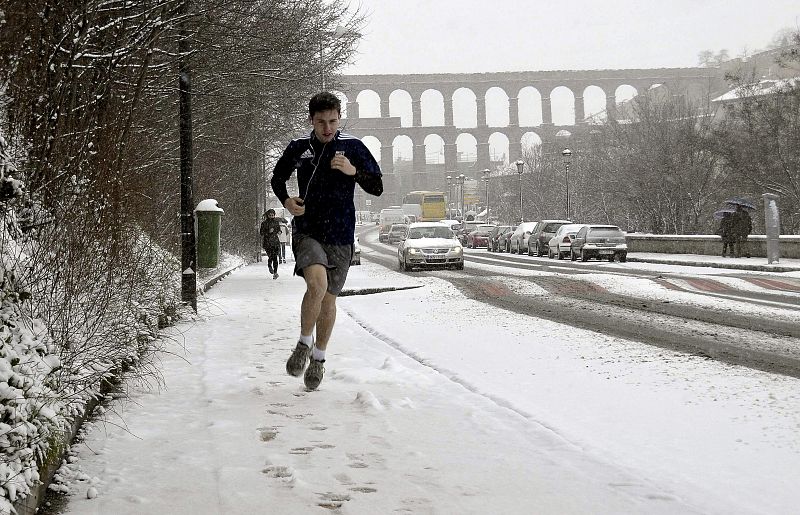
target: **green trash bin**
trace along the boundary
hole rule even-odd
[[[197,253],[197,264],[198,268],[214,268],[218,266],[220,249],[221,218],[224,213],[223,209],[219,208],[215,199],[205,199],[198,204],[195,210],[195,221]]]

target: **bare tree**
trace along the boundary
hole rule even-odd
[[[646,230],[659,233],[691,233],[705,230],[711,227],[713,207],[720,193],[716,185],[720,172],[715,154],[710,151],[706,142],[707,118],[700,114],[706,112],[684,96],[643,95],[636,98],[632,107],[632,119],[624,123],[613,119],[593,129],[576,157],[592,168],[590,173],[584,173],[583,181],[587,186],[578,205],[588,219],[602,219],[623,225],[628,229]]]
[[[739,188],[739,194],[757,197],[766,191],[780,195],[781,221],[785,232],[796,233],[800,228],[800,143],[800,83],[790,80],[765,83],[756,82],[737,85],[738,101],[726,105],[725,119],[715,128],[714,137],[715,149],[723,159],[729,175],[729,183]]]

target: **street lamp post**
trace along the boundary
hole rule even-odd
[[[466,177],[463,173],[458,176],[459,187],[460,201],[461,205],[460,209],[461,213],[462,221],[466,219],[465,212],[465,207],[464,186]]]
[[[570,220],[570,213],[571,211],[570,206],[569,183],[569,171],[572,154],[572,151],[568,148],[564,148],[562,155],[565,167],[565,182],[566,204],[566,215],[565,219]]]
[[[486,213],[485,220],[488,224],[489,218],[489,177],[490,171],[488,168],[483,170],[483,175],[484,175],[483,179],[485,183],[486,201],[486,205],[485,209]]]
[[[520,223],[524,222],[523,207],[522,182],[522,178],[524,163],[522,160],[517,160],[515,164],[517,168],[519,179],[519,203],[520,219]]]
[[[197,265],[196,258],[197,254],[195,228],[195,221],[193,209],[193,143],[191,94],[191,82],[192,72],[189,62],[189,55],[191,54],[189,30],[186,21],[181,21],[179,27],[178,57],[179,75],[179,140],[180,162],[180,200],[181,264],[182,275],[181,288],[181,300],[190,304],[193,310],[197,312],[197,281],[196,277]],[[189,0],[182,2],[180,9],[183,19],[189,18]]]
[[[448,219],[452,219],[452,211],[451,207],[452,197],[451,191],[452,179],[452,175],[448,175],[445,177],[447,188],[447,207]]]

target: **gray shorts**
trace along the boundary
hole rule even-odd
[[[314,264],[321,264],[327,268],[327,291],[333,295],[339,295],[343,288],[346,280],[353,252],[353,245],[334,245],[324,244],[307,235],[294,232],[292,240],[292,248],[295,259],[294,274],[302,277],[305,268]]]

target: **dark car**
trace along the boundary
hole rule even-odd
[[[497,248],[499,252],[506,252],[510,253],[510,239],[514,232],[514,228],[512,225],[512,229],[499,235],[497,239]]]
[[[501,246],[499,241],[501,236],[506,233],[513,232],[513,226],[507,225],[498,225],[493,228],[489,233],[488,237],[487,250],[491,252],[501,252],[505,250],[505,243]]]
[[[469,220],[461,223],[461,226],[459,230],[455,232],[457,237],[464,247],[468,245],[468,234],[477,229],[480,225],[484,225],[485,223],[481,221],[473,220]]]
[[[627,258],[627,247],[625,235],[619,227],[611,225],[587,225],[579,230],[571,244],[570,254],[573,261],[580,257],[583,262],[591,258],[606,259],[613,262],[616,257],[621,262],[625,262]]]
[[[496,227],[492,224],[482,224],[477,227],[467,235],[466,241],[469,248],[487,247],[488,243],[489,232]]]
[[[537,223],[528,240],[528,255],[542,256],[548,253],[549,242],[559,227],[572,222],[568,220],[542,220]]]

